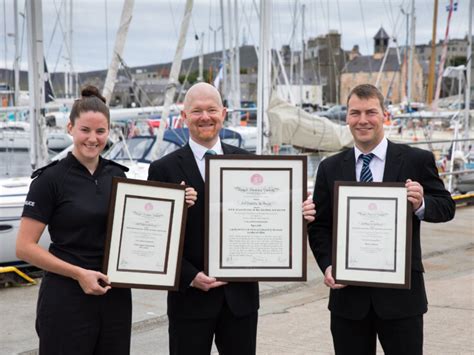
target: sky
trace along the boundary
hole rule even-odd
[[[306,41],[310,38],[325,34],[330,30],[336,30],[341,33],[342,49],[349,50],[357,43],[362,54],[371,54],[373,50],[373,37],[382,25],[390,36],[397,39],[399,44],[404,45],[406,38],[406,18],[401,9],[406,13],[411,12],[411,0],[272,0],[272,48],[280,48],[285,44],[290,44],[297,50],[301,49],[302,38]],[[186,0],[135,0],[133,14],[123,55],[124,62],[130,67],[169,62],[173,59]],[[72,55],[74,70],[80,72],[104,69],[108,67],[123,6],[123,0],[73,0],[73,32]],[[183,58],[199,55],[201,41],[205,52],[222,49],[222,39],[220,9],[220,0],[194,0],[192,19],[187,35]],[[62,31],[66,29],[69,18],[64,11],[65,4],[70,0],[42,0],[44,51],[50,72],[60,72],[66,69],[68,55]],[[228,46],[229,18],[228,3],[232,4],[231,17],[238,18],[239,30],[239,43],[257,44],[259,36],[258,15],[259,0],[238,0],[237,13],[234,8],[234,0],[221,0],[224,4],[226,41]],[[13,69],[14,49],[13,0],[0,0],[0,67]],[[419,45],[431,41],[434,0],[415,0],[415,42]],[[452,17],[449,38],[463,38],[468,34],[469,0],[453,0],[459,4]],[[437,28],[437,40],[444,39],[448,13],[445,9],[450,0],[439,0]],[[24,17],[19,16],[19,38],[22,43],[21,58],[21,69],[27,69],[26,30]],[[24,13],[24,0],[18,0],[19,13]],[[304,5],[304,30],[302,30],[302,5]]]

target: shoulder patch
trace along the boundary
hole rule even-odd
[[[129,170],[129,168],[116,162],[112,160],[108,160],[108,163],[118,167],[125,172],[128,172]]]
[[[42,174],[45,170],[55,165],[60,161],[58,160],[54,160],[56,161],[53,161],[49,164],[42,167],[36,170],[32,173],[31,178],[33,179],[37,177]]]

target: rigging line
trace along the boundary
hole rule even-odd
[[[385,1],[386,0],[382,0],[383,4],[385,13],[388,19],[389,25],[391,30],[393,30],[393,19],[392,19],[390,11],[387,9],[387,5]],[[383,27],[383,23],[382,22],[381,27]]]
[[[298,8],[299,1],[295,1],[294,4],[294,9],[292,13],[292,25],[293,23],[291,35],[289,41],[287,42],[291,44],[290,45],[294,43],[295,32],[297,25],[298,27],[298,22],[299,16],[298,12],[299,6]]]
[[[397,11],[397,16],[394,21],[394,27],[393,25],[394,35],[393,33],[392,37],[396,38],[396,36],[395,34],[399,33],[399,26],[403,25],[403,23],[401,22],[399,22],[401,18],[401,12],[399,11]],[[393,8],[392,1],[390,0],[388,0],[389,4],[389,8],[391,13],[392,13],[392,18],[394,18],[393,13]],[[403,0],[402,5],[404,2]]]
[[[109,65],[109,50],[108,31],[108,14],[107,1],[109,0],[104,0],[105,10],[105,45],[106,63],[105,67],[107,68]]]
[[[175,33],[175,37],[178,38],[178,31],[177,26],[175,21],[175,17],[172,5],[172,1],[168,1],[169,9],[171,13],[171,17],[173,25],[174,33]]]
[[[246,21],[248,29],[248,34],[251,41],[251,43],[257,43],[253,35],[253,31],[252,31],[250,19],[245,9],[245,7],[243,7],[243,15]],[[254,47],[257,53],[257,58],[258,56],[258,49],[257,51],[255,44]]]
[[[52,73],[56,73],[57,72],[57,68],[61,55],[62,48],[63,44],[61,42],[59,49],[56,60],[54,67],[52,70]]]
[[[64,1],[61,1],[59,9],[57,7],[56,1],[53,2],[56,13],[56,17],[54,26],[53,27],[53,31],[52,31],[48,47],[46,51],[45,57],[48,58],[49,54],[49,50],[51,49],[52,44],[57,28],[59,20],[59,13],[62,9],[62,7],[64,3]]]
[[[23,15],[21,16],[23,20],[22,26],[21,39],[20,45],[19,58],[18,60],[21,62],[20,59],[22,58],[24,39],[26,23],[24,14],[25,12],[26,4],[26,0],[25,0],[23,10]]]
[[[176,102],[180,102],[182,95],[184,92],[184,88],[188,82],[188,78],[191,72],[191,70],[193,66],[194,61],[196,57],[197,56],[193,56],[190,61],[189,67],[188,68],[184,79],[179,92],[178,95]]]
[[[272,33],[272,37],[275,44],[278,43],[279,44],[279,48],[281,48],[284,40],[282,37],[282,32],[280,31],[275,31]],[[275,11],[274,14],[276,13],[276,20],[275,19],[275,17],[273,17],[276,22],[277,24],[276,28],[280,28],[279,29],[283,28],[280,13],[283,11]],[[277,43],[276,35],[277,32],[278,34],[279,40]],[[278,46],[275,47],[278,48]]]
[[[384,1],[384,7],[390,22],[391,22],[391,28],[392,32],[391,33],[391,38],[392,36],[394,43],[395,41],[398,45],[398,41],[397,34],[399,33],[398,29],[401,12],[397,12],[397,16],[396,19],[393,13],[393,5],[391,0],[388,0],[388,5],[386,5],[385,0]]]
[[[339,23],[339,27],[341,36],[341,43],[340,47],[344,48],[343,42],[343,38],[342,34],[343,34],[342,24],[341,13],[339,4],[339,0],[336,0]],[[346,62],[346,57],[344,53],[343,54],[343,66],[345,66]]]
[[[368,53],[370,53],[370,47],[369,47],[367,34],[365,20],[362,5],[362,0],[359,0],[359,2],[361,13],[363,27],[365,40]],[[369,54],[368,60],[369,64],[369,70],[371,74],[372,72],[372,58]]]
[[[212,12],[212,0],[211,3],[209,7],[208,24],[207,31],[206,31],[208,35],[207,36],[208,40],[207,47],[208,48],[207,52],[209,53],[213,52],[213,49],[211,49],[211,43],[210,43],[212,35],[211,28],[212,28],[211,24]]]
[[[317,6],[314,2],[310,2],[309,7],[309,14],[314,14],[310,17],[314,19],[315,19],[319,18],[317,16]],[[316,35],[318,32],[318,21],[314,20],[316,21],[309,21],[313,28],[312,29],[312,33],[314,33],[316,37]],[[310,30],[311,32],[311,29]]]
[[[330,26],[330,0],[327,0],[327,17],[328,33],[330,29],[331,24]]]
[[[10,71],[8,70],[7,59],[8,61],[7,54],[7,39],[6,10],[6,2],[7,1],[3,0],[3,7],[4,33],[4,48],[5,74],[5,78],[8,85],[10,84]]]
[[[62,23],[58,17],[58,23],[58,24],[60,28],[60,33],[61,31],[64,46],[67,54],[69,58],[71,57],[69,45],[66,39],[65,31],[63,30]],[[72,71],[74,71],[74,67],[71,66]],[[57,11],[57,14],[59,18],[59,14]]]
[[[319,16],[319,18],[323,17],[323,28],[329,28],[329,20],[325,17],[327,16]],[[320,5],[322,14],[325,14],[325,7],[323,3],[323,0],[320,0]],[[326,22],[327,19],[327,24]]]
[[[51,77],[52,86],[54,87],[56,85],[61,86],[61,81],[59,75],[56,76],[55,74],[54,78],[51,74],[50,78]],[[59,50],[55,65],[52,71],[50,72],[55,73],[57,72],[57,67],[60,59],[62,48],[62,42],[60,46],[60,52]]]
[[[3,18],[4,22],[3,26],[4,34],[4,50],[5,58],[4,56],[5,66],[5,74],[7,81],[8,84],[9,82],[9,72],[7,62],[7,38],[6,11],[6,2],[7,1],[3,0]]]

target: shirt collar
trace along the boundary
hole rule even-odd
[[[219,154],[223,154],[220,138],[218,136],[218,139],[214,146],[210,148],[205,147],[197,143],[190,137],[189,140],[189,144],[192,151],[197,160],[203,160],[205,154],[208,150],[212,150],[216,152],[219,156]]]
[[[371,152],[368,153],[373,153],[379,160],[384,161],[385,161],[387,150],[388,144],[388,140],[384,136],[382,140]],[[355,160],[357,164],[357,162],[361,154],[365,154],[354,145]]]

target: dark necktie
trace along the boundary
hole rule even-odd
[[[359,181],[362,182],[372,182],[373,180],[373,176],[371,171],[369,167],[370,162],[374,156],[374,155],[375,154],[371,153],[366,155],[362,154],[358,158],[363,160],[363,164],[361,172]]]
[[[213,150],[210,149],[206,151],[204,155],[207,156],[205,155],[210,156],[217,155],[217,153]]]

